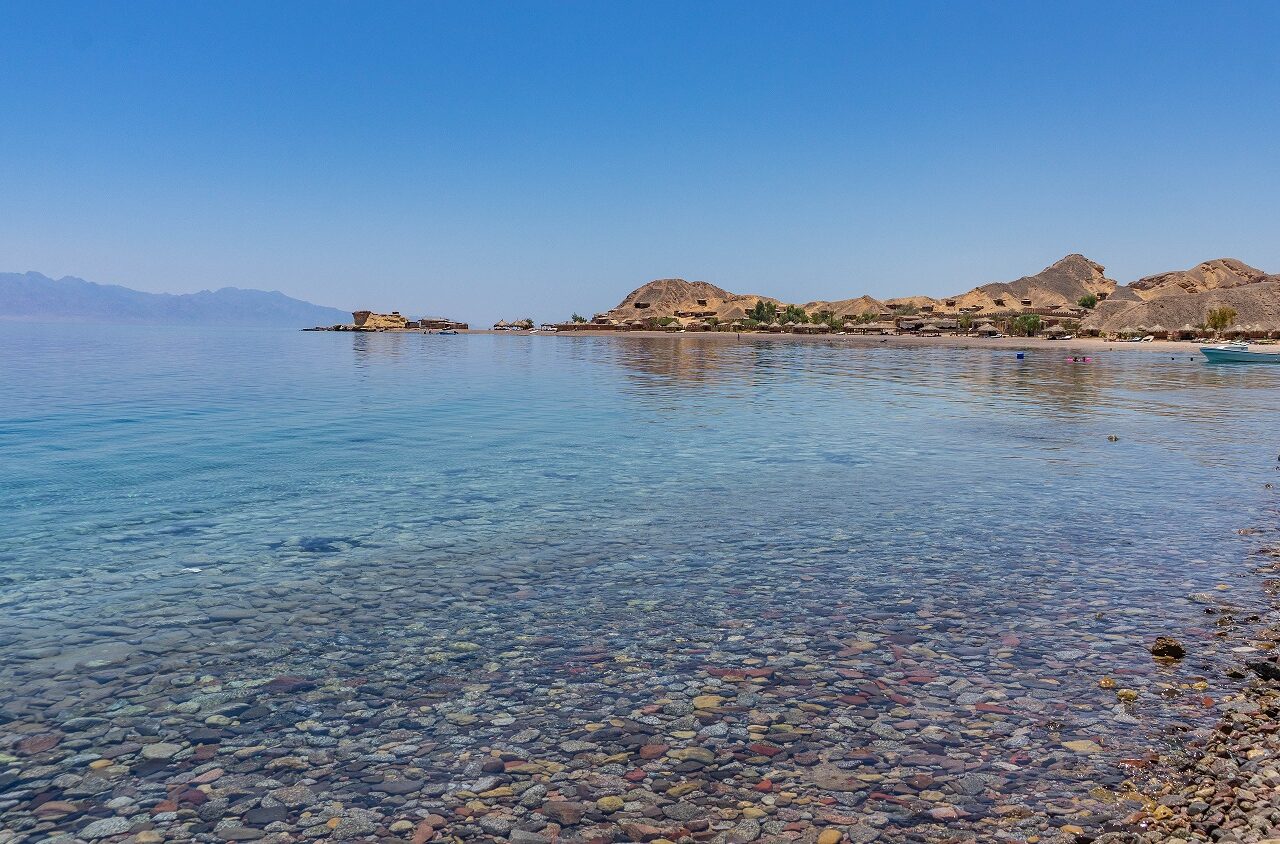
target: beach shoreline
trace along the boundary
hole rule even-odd
[[[1069,352],[1141,351],[1176,354],[1180,353],[1199,358],[1199,348],[1210,343],[1162,340],[1143,342],[1112,341],[1099,338],[1078,337],[1069,340],[1017,337],[972,337],[956,335],[931,336],[899,335],[808,335],[785,333],[741,332],[594,331],[564,332],[469,330],[462,334],[562,337],[579,338],[693,339],[726,342],[800,342],[864,348],[887,346],[898,348],[928,348],[932,347],[1042,352],[1055,350]],[[1280,354],[1280,344],[1254,345],[1252,351]]]

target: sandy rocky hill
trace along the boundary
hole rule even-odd
[[[1273,330],[1280,328],[1280,275],[1270,274],[1233,259],[1225,258],[1204,262],[1188,270],[1168,272],[1142,278],[1121,289],[1124,295],[1113,296],[1103,303],[1083,321],[1082,326],[1105,334],[1135,330],[1142,327],[1174,330],[1201,325],[1211,309],[1228,306],[1237,312],[1236,325]]]
[[[1236,309],[1240,325],[1280,323],[1280,278],[1233,259],[1210,260],[1189,270],[1161,273],[1122,286],[1106,275],[1104,267],[1080,254],[1070,254],[1035,274],[1007,282],[989,283],[952,297],[910,296],[881,300],[866,296],[836,300],[817,300],[799,303],[809,314],[825,310],[851,320],[871,312],[888,319],[896,307],[908,305],[926,314],[949,315],[968,313],[980,319],[1011,315],[1028,310],[1080,317],[1083,328],[1109,333],[1156,325],[1172,329],[1203,323],[1209,309],[1225,304]],[[743,319],[758,300],[786,304],[768,295],[733,293],[708,282],[661,278],[630,292],[617,307],[596,316],[595,321],[628,326],[662,317],[675,317],[684,324],[697,324],[711,316],[723,323]],[[1087,293],[1098,297],[1099,305],[1091,312],[1077,304]]]

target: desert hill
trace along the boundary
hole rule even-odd
[[[1188,270],[1173,271],[1145,277],[1128,285],[1142,300],[1150,300],[1169,296],[1202,293],[1212,290],[1226,289],[1269,281],[1280,281],[1280,276],[1272,275],[1232,258],[1223,258],[1204,262]]]
[[[770,297],[745,294],[734,294],[708,282],[669,278],[655,280],[645,284],[628,294],[619,305],[598,317],[615,322],[628,324],[637,320],[646,320],[666,317],[697,318],[715,317],[723,322],[743,318],[748,310],[761,300],[781,303]]]
[[[1209,309],[1223,305],[1236,309],[1240,325],[1280,321],[1280,278],[1231,258],[1208,261],[1189,269],[1145,277],[1125,286],[1108,277],[1102,265],[1074,252],[1031,275],[1007,282],[993,282],[952,297],[906,296],[880,300],[865,295],[846,299],[809,301],[799,305],[808,313],[831,312],[849,321],[866,314],[911,309],[936,315],[969,314],[997,319],[1031,311],[1064,319],[1082,319],[1082,327],[1107,333],[1143,325],[1174,329],[1203,323]],[[597,316],[597,323],[631,325],[672,316],[684,324],[698,324],[712,316],[723,324],[744,318],[757,301],[771,302],[781,308],[787,304],[771,296],[734,293],[708,282],[660,278],[633,291],[615,308]],[[1089,294],[1098,298],[1098,308],[1089,312],[1078,303]]]
[[[1266,273],[1235,259],[1224,258],[1204,262],[1188,270],[1167,272],[1143,278],[1117,291],[1129,295],[1115,295],[1104,302],[1082,322],[1082,328],[1108,333],[1132,331],[1142,327],[1175,330],[1203,325],[1210,310],[1228,306],[1237,312],[1236,323],[1241,326],[1261,325],[1270,331],[1280,327],[1280,276]]]
[[[882,301],[866,295],[838,300],[812,300],[799,305],[808,313],[829,312],[850,320],[868,313],[880,314],[895,308],[909,308],[940,313],[968,312],[983,314],[1005,313],[1026,307],[1045,308],[1074,307],[1081,297],[1091,292],[1103,299],[1117,290],[1117,282],[1106,277],[1102,266],[1077,253],[1065,257],[1036,274],[1012,281],[987,284],[959,296],[939,299],[921,295],[898,297]],[[708,282],[679,279],[660,279],[648,283],[631,292],[614,308],[598,316],[602,320],[627,324],[640,320],[674,317],[683,320],[700,320],[712,317],[724,322],[742,319],[758,300],[783,306],[783,302],[771,296],[732,293]]]
[[[1102,299],[1108,298],[1118,287],[1117,282],[1107,277],[1103,266],[1077,253],[1068,255],[1034,275],[1022,277],[1010,282],[999,282],[982,285],[964,294],[944,301],[948,310],[957,310],[975,313],[997,313],[1029,307],[1054,309],[1075,307],[1082,297],[1092,294]]]

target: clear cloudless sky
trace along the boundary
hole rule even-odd
[[[1280,2],[506,2],[0,2],[0,266],[175,293],[228,285],[274,289],[324,304],[449,315],[481,322],[529,315],[541,320],[606,309],[647,279],[678,276],[793,299],[952,293],[1037,271],[1068,252],[1083,252],[1122,281],[1227,255],[1280,272]]]

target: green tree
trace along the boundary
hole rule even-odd
[[[748,316],[755,321],[763,323],[771,323],[777,319],[778,311],[776,303],[757,300],[753,308],[748,312]]]
[[[574,323],[585,323],[588,321],[587,318],[575,312],[571,317],[571,321]]]
[[[908,304],[901,304],[891,307],[894,313],[899,316],[911,316],[918,313],[918,309],[916,306]]]
[[[1211,309],[1206,316],[1206,325],[1216,333],[1219,333],[1233,324],[1237,316],[1236,310],[1228,306],[1225,306],[1217,308]]]
[[[670,316],[665,316],[657,319],[656,321],[658,325],[665,327],[669,325],[678,321],[676,317]]]
[[[973,316],[969,313],[963,313],[958,316],[957,321],[960,331],[967,334],[973,326]]]
[[[1030,337],[1034,335],[1040,330],[1042,322],[1040,316],[1036,314],[1022,314],[1011,321],[1011,330],[1015,335]]]
[[[1093,293],[1087,293],[1078,299],[1078,305],[1087,309],[1094,309],[1097,305],[1099,300],[1097,295]]]
[[[856,322],[862,324],[867,324],[878,321],[879,316],[877,311],[867,311],[857,316]]]
[[[809,316],[802,308],[796,305],[787,305],[783,315],[783,319],[781,320],[784,324],[790,322],[801,324],[809,322]]]

